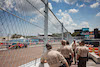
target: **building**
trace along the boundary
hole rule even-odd
[[[61,40],[61,37],[55,37],[51,35],[54,35],[49,33],[48,36],[48,40]],[[45,38],[43,33],[39,33],[41,34],[38,34],[37,38],[40,39],[44,40],[43,39]]]
[[[82,30],[80,29],[76,29],[78,30],[74,30],[74,32],[80,32],[81,34]]]
[[[83,28],[80,30],[78,29],[78,30],[74,30],[74,34],[75,32],[77,33],[77,32],[81,32],[78,35],[74,37],[75,39],[84,39],[84,40],[86,44],[91,44],[91,45],[94,45],[94,47],[97,47],[100,46],[100,31],[98,30],[98,28],[95,28],[94,31],[89,31],[89,28]],[[82,30],[82,31],[81,31]]]
[[[87,40],[89,37],[89,28],[82,28],[82,32],[81,35],[84,35]]]
[[[74,33],[78,33],[75,37],[75,39],[83,39],[87,38],[85,39],[89,38],[89,28],[81,28],[83,29],[78,29],[74,30]]]
[[[78,32],[79,34],[75,36],[75,38],[80,39],[99,39],[100,37],[100,32],[97,27],[96,29],[95,27],[94,31],[89,31],[89,28],[84,28],[80,29],[77,29],[73,31],[76,33]]]
[[[5,41],[10,40],[8,37],[0,37],[0,41]]]
[[[89,39],[94,39],[94,31],[90,31],[89,34]]]
[[[95,27],[94,32],[94,38],[98,39],[99,37],[100,39],[100,32],[97,27],[96,29]]]
[[[38,36],[44,36],[44,33],[39,33]],[[52,36],[51,32],[50,34],[49,32],[48,36]]]

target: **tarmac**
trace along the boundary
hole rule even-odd
[[[40,63],[40,59],[41,56],[43,52],[43,45],[38,45],[36,46],[31,46],[27,48],[17,49],[5,50],[7,49],[1,50],[0,51],[0,67],[49,67],[49,65],[47,63],[43,65],[43,64]],[[87,67],[100,67],[100,64],[96,64],[95,62],[90,59],[87,63]],[[59,47],[61,46],[59,45],[53,45],[53,49],[55,49],[55,50]],[[77,67],[77,65],[73,65],[75,64],[73,62],[72,65],[69,67]],[[38,57],[39,59],[37,59]]]
[[[89,59],[86,65],[86,67],[100,67],[100,64],[96,64],[93,60]],[[69,67],[77,67],[77,63],[75,66],[72,62],[72,65]]]
[[[41,57],[43,53],[43,46],[45,45],[36,45],[38,46],[34,45],[32,46],[27,47],[29,48],[14,49],[7,50],[5,49],[1,49],[0,52],[0,67],[16,67],[29,63],[29,64],[30,66],[34,65],[36,65],[37,62],[38,64],[37,59]],[[55,49],[55,50],[61,45],[53,45],[53,49]],[[25,67],[28,66],[26,67],[30,67],[29,66],[25,65]],[[30,62],[32,63],[30,65],[29,61]],[[35,62],[33,61],[36,60]]]
[[[40,63],[40,58],[35,61],[29,62],[30,63],[25,64],[18,67],[49,67],[49,65],[46,63],[45,64],[42,64]],[[86,67],[100,67],[100,64],[96,64],[94,61],[90,59],[88,60],[87,65]],[[77,64],[75,65],[73,62],[72,65],[70,67],[77,67]],[[36,64],[35,63],[36,63]],[[35,64],[35,65],[34,64]]]

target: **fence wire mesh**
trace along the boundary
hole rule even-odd
[[[41,46],[34,46],[32,45],[36,45],[40,44],[43,45],[43,39],[39,37],[35,37],[39,34],[44,32],[44,7],[45,7],[43,3],[42,1],[41,3],[41,0],[11,0],[0,0],[0,67],[17,67],[21,65],[25,64],[34,60],[36,60],[36,59],[41,57],[43,51],[43,47]]]
[[[47,2],[47,0],[14,0],[0,0],[0,67],[17,67],[30,62],[34,61],[35,62],[31,65],[36,65],[37,58],[40,58],[43,52],[44,40],[44,21],[46,17],[45,16],[45,4],[41,1],[45,1],[46,4]],[[49,8],[48,9],[48,43],[52,44],[54,49],[56,50],[60,45],[60,41],[62,40],[62,28],[64,28],[61,23]],[[65,40],[71,41],[72,39],[71,35],[69,34],[67,30],[63,29],[63,35]]]

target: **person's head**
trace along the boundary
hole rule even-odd
[[[69,45],[69,41],[66,41],[66,44]]]
[[[62,45],[66,45],[66,41],[64,40],[62,40],[61,43]]]
[[[46,46],[47,50],[53,49],[52,48],[52,46],[50,44],[46,44]]]
[[[81,41],[79,41],[79,45],[81,46]]]
[[[74,42],[75,44],[75,40],[73,40]]]
[[[81,45],[84,46],[85,45],[83,40],[82,42],[81,40]]]
[[[2,41],[5,41],[6,39],[7,38],[2,38]]]

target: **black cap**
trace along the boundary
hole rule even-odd
[[[50,44],[46,44],[46,47],[48,50],[53,48],[52,47]]]
[[[85,40],[81,41],[81,43],[86,43],[83,41]]]
[[[69,44],[69,41],[66,41],[66,44]]]

